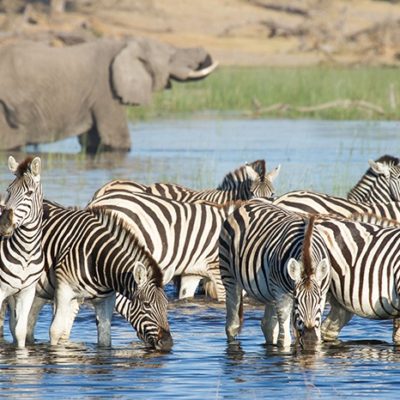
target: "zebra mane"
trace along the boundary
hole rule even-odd
[[[356,212],[358,213],[354,213],[348,218],[351,220],[358,222],[368,223],[376,225],[383,227],[400,227],[400,221],[380,216],[373,213],[362,213]]]
[[[400,163],[400,159],[396,157],[389,155],[385,155],[383,156],[382,156],[376,160],[375,161],[375,162],[379,162],[384,163],[391,165],[397,165]]]
[[[314,272],[312,266],[312,257],[311,250],[313,233],[314,225],[317,215],[313,214],[310,214],[308,220],[306,222],[304,238],[303,244],[302,255],[302,259],[304,270],[304,276],[307,280],[311,277]]]
[[[31,172],[30,167],[32,162],[34,158],[33,156],[27,156],[26,159],[19,164],[15,173],[16,176],[19,177],[23,176],[25,173],[30,172]]]
[[[134,247],[138,249],[137,251],[144,254],[149,261],[148,266],[151,270],[151,277],[154,281],[157,287],[163,287],[163,274],[158,264],[154,259],[150,252],[147,249],[139,240],[129,224],[121,217],[117,214],[111,210],[103,206],[97,206],[84,209],[91,213],[97,217],[101,222],[107,224],[109,229],[113,232],[117,232],[117,233],[121,230],[127,231],[130,236],[130,242]]]
[[[237,177],[243,177],[247,180],[250,180],[246,172],[246,167],[250,167],[258,174],[261,181],[264,181],[265,177],[266,169],[265,160],[260,159],[248,164],[247,163],[233,171],[226,174],[221,184],[216,189],[221,190],[232,187],[232,184],[236,184],[242,181]]]

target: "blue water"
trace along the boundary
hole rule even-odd
[[[173,351],[165,354],[146,350],[128,323],[115,314],[112,331],[113,348],[108,350],[98,348],[94,313],[90,305],[83,306],[73,328],[70,344],[50,347],[48,343],[48,331],[52,313],[50,305],[45,307],[40,317],[36,333],[37,343],[23,351],[14,349],[8,329],[0,354],[0,397],[27,398],[122,398],[157,399],[168,398],[210,399],[237,398],[255,399],[276,398],[288,399],[349,398],[392,399],[398,397],[400,361],[400,350],[391,344],[392,321],[371,321],[356,317],[342,330],[339,343],[323,346],[314,353],[306,353],[294,348],[285,353],[272,346],[264,347],[260,324],[263,308],[255,304],[245,304],[245,323],[238,342],[227,345],[224,332],[225,316],[224,306],[199,297],[191,301],[175,301],[172,288],[168,287],[169,303],[169,320],[174,341]],[[101,185],[114,178],[132,179],[139,182],[172,181],[196,188],[216,187],[227,172],[248,161],[265,158],[269,169],[281,164],[281,172],[275,183],[278,194],[301,187],[344,196],[368,168],[367,161],[385,154],[400,156],[400,124],[396,122],[344,122],[229,119],[225,120],[187,120],[135,124],[131,126],[133,150],[127,155],[102,154],[94,158],[77,154],[80,148],[76,139],[26,149],[29,153],[39,154],[43,161],[42,181],[46,197],[66,205],[84,206]],[[4,190],[11,180],[6,161],[9,153],[0,153],[0,190]],[[13,153],[20,161],[27,153]]]

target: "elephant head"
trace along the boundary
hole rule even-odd
[[[171,80],[182,81],[198,80],[206,77],[217,67],[217,63],[213,62],[209,54],[203,48],[181,48],[147,39],[139,38],[129,41],[126,45],[115,57],[111,66],[111,79],[115,95],[120,99],[123,104],[139,105],[148,104],[151,99],[152,92],[171,87]]]

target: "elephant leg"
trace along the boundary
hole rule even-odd
[[[80,141],[88,153],[95,153],[98,151],[111,151],[109,150],[129,151],[131,147],[131,142],[124,108],[115,100],[111,100],[106,96],[104,100],[100,99],[97,104],[93,107],[92,113],[93,117],[93,125],[88,133],[80,137]]]

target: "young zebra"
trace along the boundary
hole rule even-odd
[[[385,155],[374,161],[370,160],[369,163],[370,167],[360,180],[350,191],[347,196],[347,199],[358,202],[367,203],[386,203],[400,200],[400,160],[397,158],[389,155]]]
[[[202,277],[215,283],[218,301],[225,300],[225,292],[219,272],[218,249],[218,239],[221,226],[232,206],[218,207],[206,204],[196,204],[179,202],[144,193],[130,193],[123,191],[111,191],[93,201],[88,205],[89,209],[100,206],[116,212],[126,221],[160,266],[164,274],[164,284],[168,283],[174,276],[182,276],[183,282],[178,298],[193,297],[197,286]]]
[[[162,272],[157,264],[122,220],[110,212],[101,208],[86,210],[81,210],[66,208],[46,200],[44,204],[43,247],[45,258],[45,269],[36,288],[36,297],[31,313],[28,339],[32,340],[34,327],[39,312],[46,301],[54,299],[54,316],[50,331],[51,344],[57,344],[61,338],[68,338],[80,301],[89,300],[93,302],[96,314],[99,346],[111,346],[111,319],[114,308],[116,292],[131,299],[131,308],[126,316],[136,330],[139,337],[148,345],[156,349],[169,350],[172,344],[167,318],[167,302],[162,283]]]
[[[320,341],[320,325],[330,281],[329,261],[326,246],[313,227],[315,216],[303,217],[277,207],[262,199],[254,199],[236,209],[226,220],[221,231],[220,240],[220,266],[222,279],[226,290],[226,333],[229,341],[233,340],[240,330],[242,315],[242,289],[246,291],[248,295],[265,304],[265,312],[261,325],[267,343],[286,347],[291,344],[290,329],[290,321],[293,313],[293,325],[303,346],[310,346]]]
[[[222,183],[216,189],[212,189],[197,191],[176,184],[162,183],[157,183],[147,186],[130,181],[119,180],[111,181],[98,190],[94,195],[92,199],[93,200],[106,194],[113,191],[139,192],[143,192],[179,201],[188,202],[192,203],[205,200],[211,202],[219,204],[224,204],[230,201],[247,200],[256,197],[265,197],[270,198],[274,196],[275,190],[272,184],[275,179],[278,175],[280,170],[280,166],[276,167],[273,171],[266,173],[265,160],[258,160],[242,166],[233,172],[228,173],[224,178]]]
[[[24,348],[27,328],[28,315],[35,295],[35,287],[44,266],[44,260],[41,242],[42,236],[42,203],[43,199],[40,175],[41,171],[41,161],[39,157],[28,157],[19,165],[11,155],[8,161],[9,170],[17,176],[7,189],[5,201],[1,208],[0,225],[0,309],[5,300],[13,296],[15,303],[15,319],[12,331],[14,341],[19,348]]]
[[[400,317],[400,259],[398,255],[400,251],[400,227],[383,227],[372,224],[358,222],[345,219],[319,216],[315,224],[315,228],[327,244],[331,265],[331,284],[328,297],[331,309],[322,326],[323,340],[335,340],[343,327],[348,323],[354,314],[367,318],[382,319],[394,319]],[[400,339],[395,320],[394,322],[393,340],[396,344],[400,344]]]

